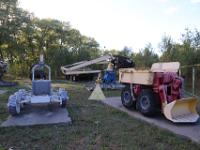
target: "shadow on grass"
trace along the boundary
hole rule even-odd
[[[195,144],[188,140],[179,137],[166,131],[155,127],[133,118],[129,117],[126,113],[120,112],[108,106],[103,104],[99,101],[89,101],[88,98],[91,92],[87,91],[82,84],[64,83],[58,83],[54,82],[53,86],[57,88],[61,86],[68,90],[70,98],[67,108],[72,119],[72,125],[49,125],[25,127],[18,127],[0,128],[0,139],[1,147],[7,149],[10,147],[21,150],[34,149],[62,150],[69,149],[69,150],[76,149],[84,150],[93,149],[111,149],[115,150],[128,149],[142,149],[146,150],[153,149],[179,149],[183,150],[190,149],[200,149],[199,145]],[[1,100],[4,104],[1,103],[2,109],[0,114],[0,118],[4,118],[8,116],[4,105],[7,103],[7,98],[9,94],[5,94]],[[116,91],[105,91],[105,96],[115,96],[121,92]],[[16,91],[18,87],[15,89],[11,89],[8,93]]]

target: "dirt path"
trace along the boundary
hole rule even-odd
[[[199,145],[200,143],[200,121],[199,121],[195,124],[175,124],[165,119],[162,115],[151,118],[145,117],[138,112],[133,110],[129,110],[124,107],[123,106],[121,102],[120,97],[113,97],[109,98],[105,99],[107,100],[103,100],[103,104],[104,103],[113,107],[121,111],[125,112],[131,116],[133,117],[149,123],[159,127],[170,131],[178,135],[180,135],[190,139],[193,141],[198,143]]]

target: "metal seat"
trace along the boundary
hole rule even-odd
[[[49,80],[36,80],[32,81],[32,94],[35,95],[50,95],[51,89],[51,81]]]

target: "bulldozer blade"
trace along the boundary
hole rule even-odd
[[[175,123],[194,123],[198,121],[199,117],[199,115],[196,110],[197,103],[197,99],[194,97],[190,97],[188,98],[184,98],[177,100],[174,101],[164,106],[166,107],[163,108],[163,112],[166,118],[171,121]]]

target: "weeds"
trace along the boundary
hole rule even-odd
[[[60,83],[54,82],[52,87],[64,87],[69,92],[70,98],[67,108],[72,119],[72,125],[48,125],[25,127],[18,127],[0,128],[0,150],[7,149],[13,146],[15,150],[39,149],[43,150],[54,150],[77,149],[84,150],[97,149],[103,150],[140,149],[148,150],[151,149],[200,149],[199,145],[195,144],[188,140],[182,138],[166,131],[155,127],[136,119],[132,118],[125,113],[116,110],[98,101],[91,101],[87,99],[91,93],[85,89],[83,84],[77,84],[62,82],[58,81]],[[9,92],[0,96],[1,101],[0,106],[0,121],[5,120],[8,115],[6,108],[7,99],[9,94],[22,87],[27,88],[21,81],[19,86],[9,89]],[[120,96],[120,91],[105,91],[105,96]]]

